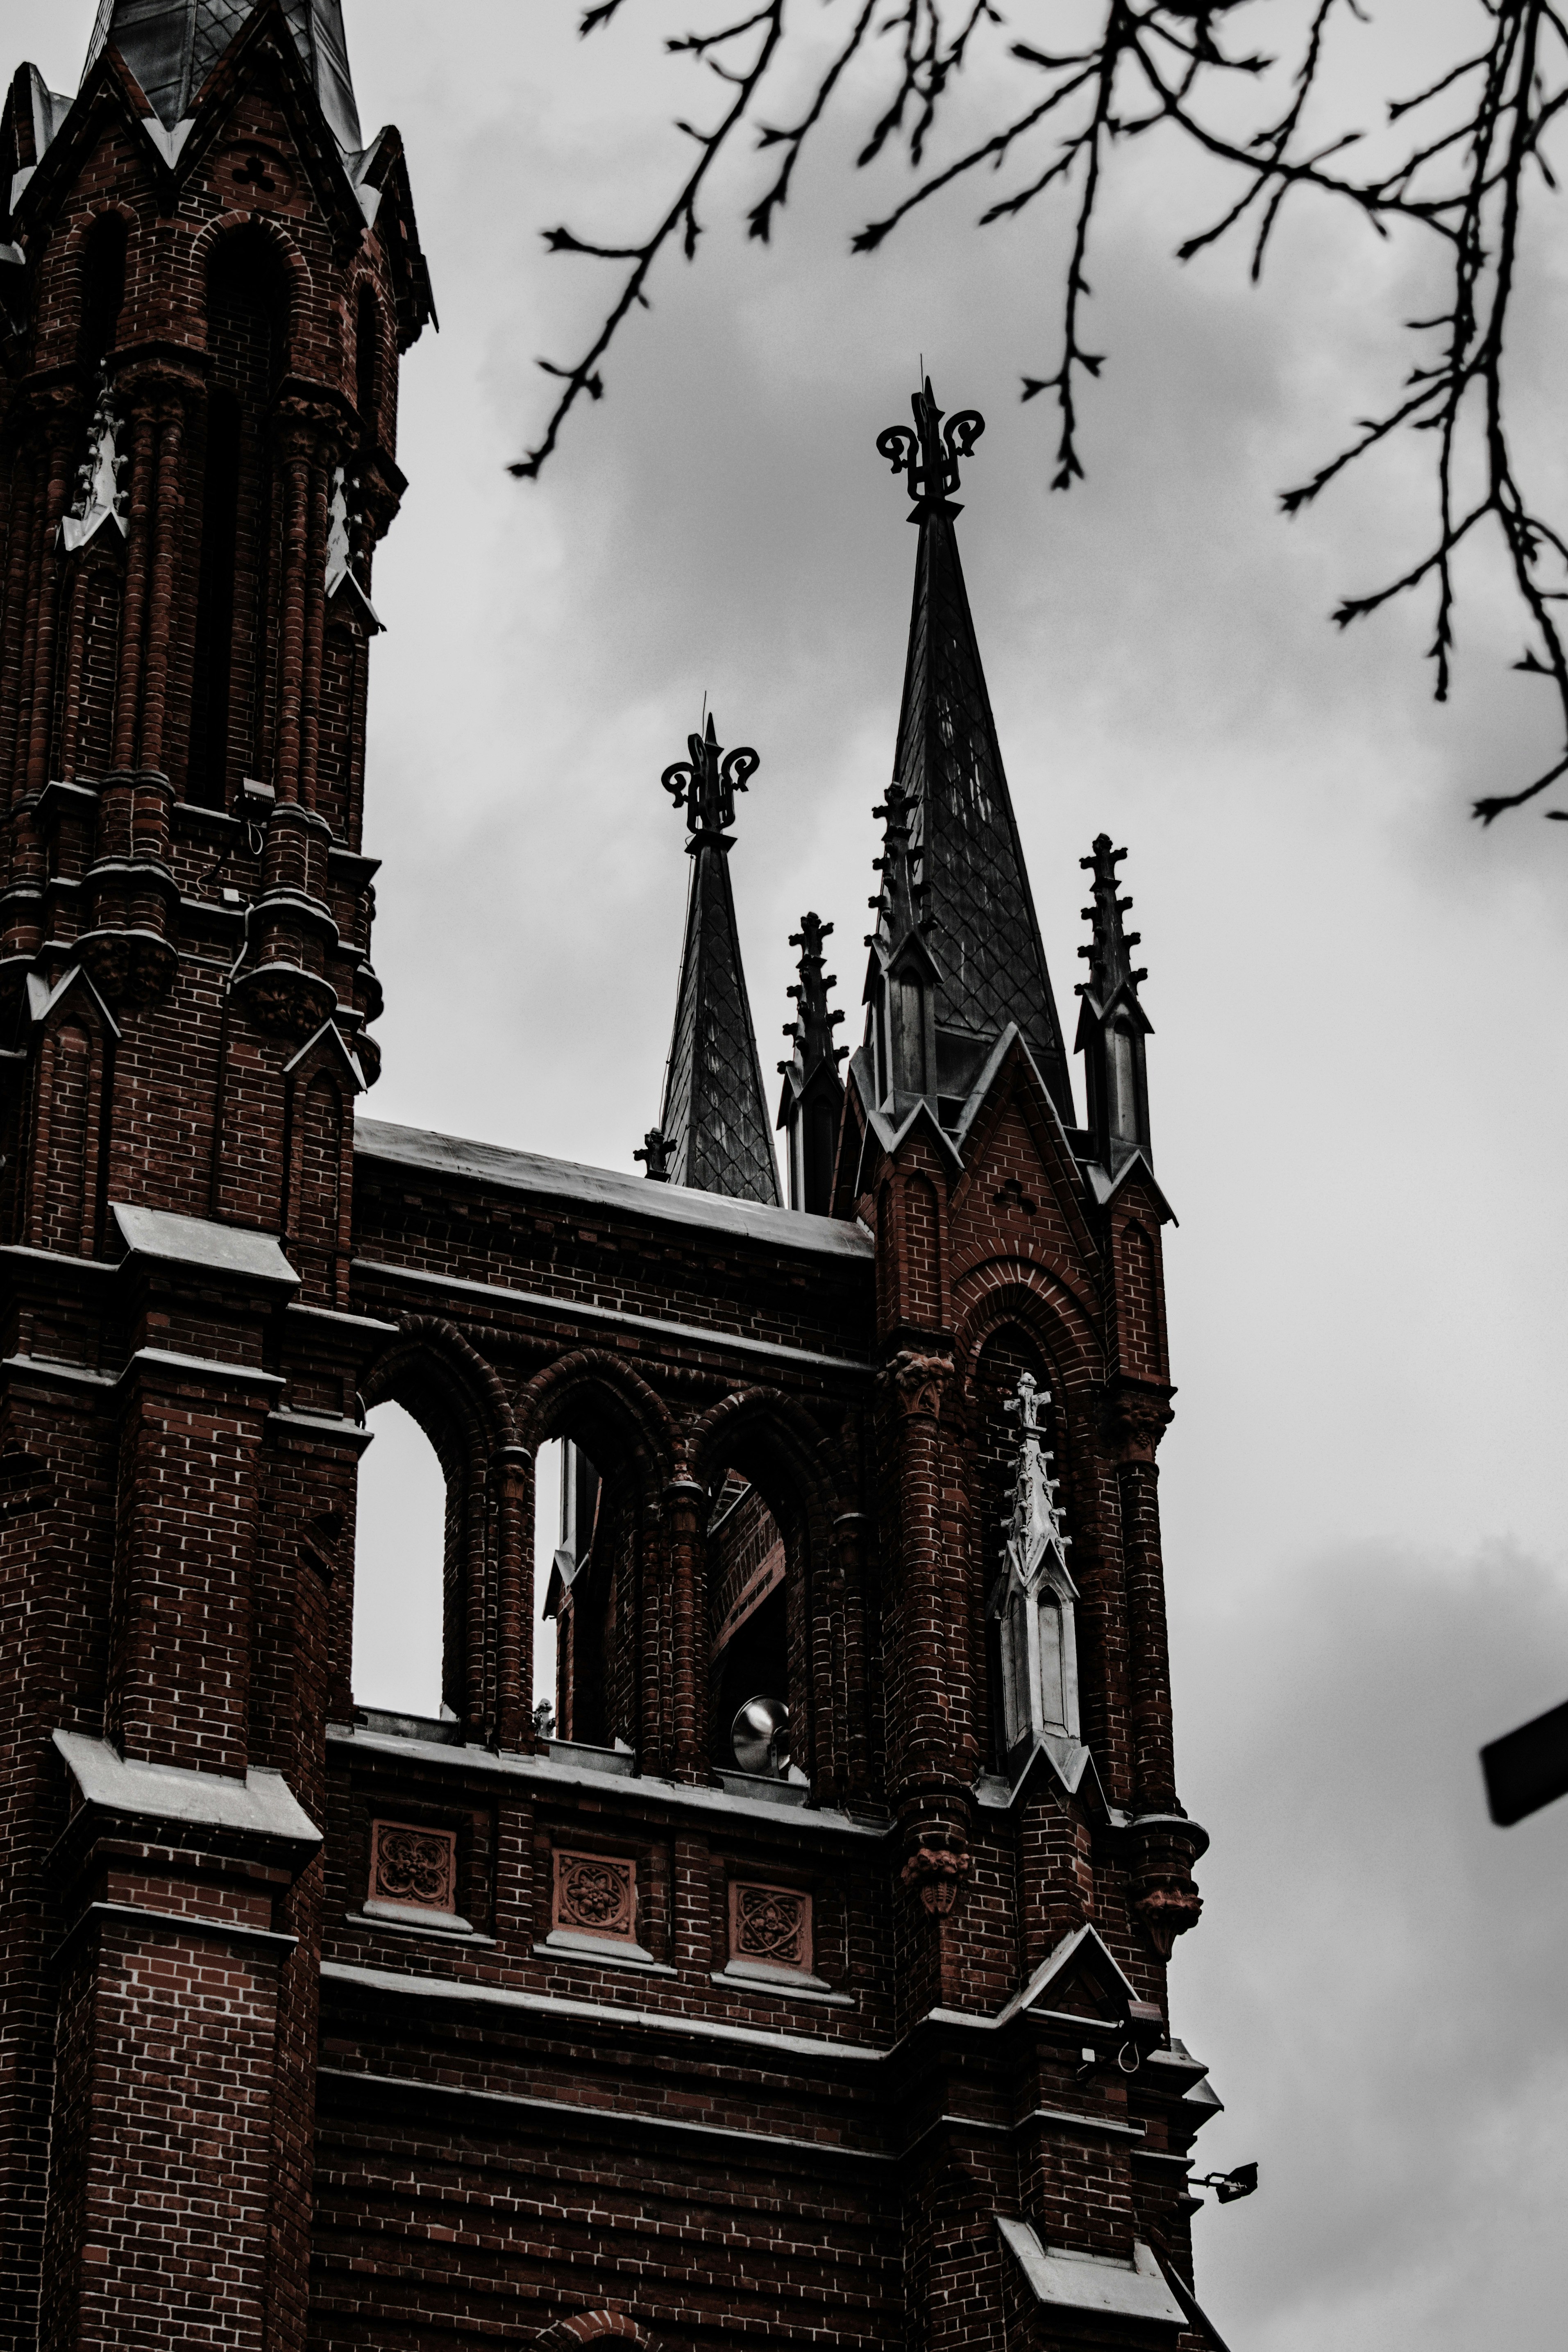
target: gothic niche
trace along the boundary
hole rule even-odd
[[[998,1631],[1003,1748],[1010,1771],[1037,1746],[1053,1739],[1076,1743],[1079,1734],[1074,1609],[1079,1596],[1066,1562],[1068,1544],[1049,1451],[1043,1445],[1042,1414],[1052,1400],[1026,1371],[1004,1409],[1016,1420],[1016,1442],[1011,1511],[1000,1570],[991,1594],[988,1612]]]
[[[732,1469],[722,1477],[715,1494],[708,1528],[708,1567],[711,1637],[710,1696],[711,1752],[720,1769],[774,1779],[791,1778],[790,1687],[786,1547],[784,1535],[757,1488]]]

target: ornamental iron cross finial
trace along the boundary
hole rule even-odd
[[[943,424],[943,413],[935,402],[930,376],[910,400],[915,426],[893,425],[880,432],[876,446],[895,473],[904,472],[914,505],[910,520],[916,520],[930,513],[951,515],[960,510],[951,501],[960,485],[959,460],[967,459],[984,429],[984,419],[976,410],[959,411]]]
[[[734,794],[746,789],[748,779],[760,768],[760,755],[748,746],[724,751],[718,742],[713,717],[710,712],[704,734],[692,733],[688,740],[689,761],[672,764],[664,771],[660,781],[678,806],[684,807],[693,847],[700,840],[720,838],[735,821]]]

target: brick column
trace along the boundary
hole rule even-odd
[[[177,630],[175,562],[181,545],[184,516],[184,408],[180,388],[167,385],[159,394],[156,411],[156,487],[140,738],[140,765],[161,772],[165,766],[166,724],[171,655]]]
[[[534,1523],[533,1455],[530,1448],[514,1443],[501,1447],[491,1468],[499,1517],[497,1548],[498,1666],[496,1727],[500,1746],[504,1750],[532,1749],[533,1605],[533,1559],[531,1539]]]
[[[132,403],[130,420],[131,463],[128,471],[126,576],[121,613],[121,643],[115,713],[112,765],[117,769],[129,770],[136,759],[139,733],[143,652],[142,635],[150,575],[155,452],[155,425],[148,394],[140,383],[128,388]]]
[[[1186,1818],[1175,1790],[1168,1647],[1154,1452],[1171,1415],[1168,1389],[1123,1380],[1116,1383],[1108,1401],[1107,1430],[1115,1454],[1126,1584],[1134,1812],[1134,1907],[1161,1958],[1168,1957],[1175,1937],[1196,1923],[1202,1901],[1191,1879],[1191,1866],[1206,1844],[1206,1835]]]
[[[258,1475],[265,1416],[284,1387],[278,1376],[149,1347],[136,1352],[125,1376],[110,1674],[105,1727],[129,1759],[233,1774],[247,1766],[253,1559],[259,1503]]]
[[[898,1557],[884,1579],[889,1664],[887,1714],[889,1794],[901,1830],[901,1884],[938,1920],[951,1914],[968,1870],[968,1790],[962,1773],[962,1746],[970,1714],[966,1664],[954,1651],[951,1566],[942,1519],[945,1447],[939,1420],[953,1360],[946,1355],[907,1346],[895,1353],[881,1376],[890,1402],[897,1480]]]
[[[26,768],[26,790],[39,793],[48,781],[54,711],[55,655],[60,587],[64,565],[58,526],[68,505],[73,486],[73,450],[82,427],[79,399],[69,394],[69,405],[51,415],[48,431],[48,473],[31,674],[31,706]]]
[[[840,1605],[840,1643],[835,1690],[836,1706],[844,1749],[846,1797],[852,1801],[867,1800],[871,1786],[869,1699],[867,1670],[865,1591],[865,1518],[858,1511],[840,1515],[833,1524]]]
[[[709,1501],[705,1490],[690,1478],[676,1477],[664,1490],[669,1550],[668,1643],[670,1664],[666,1735],[668,1761],[677,1781],[700,1782],[711,1778],[707,1748],[708,1639],[705,1545],[703,1528]]]

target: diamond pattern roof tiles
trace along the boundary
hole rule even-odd
[[[669,1146],[669,1175],[674,1183],[777,1206],[782,1202],[757,1050],[742,966],[726,843],[710,835],[696,842],[676,1017],[660,1125]]]
[[[913,845],[919,854],[927,938],[942,971],[935,1011],[939,1029],[989,1041],[1014,1021],[1023,1033],[1065,1119],[1073,1118],[1064,1045],[950,517],[939,511],[923,514],[896,770],[912,802]]]
[[[101,0],[83,70],[89,70],[109,41],[118,48],[167,129],[188,114],[212,70],[253,13],[253,0]],[[344,151],[358,152],[362,137],[348,65],[341,0],[285,0],[284,16],[301,58],[310,72],[328,121]]]

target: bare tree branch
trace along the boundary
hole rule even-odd
[[[1476,800],[1483,823],[1535,798],[1568,773],[1568,649],[1554,608],[1568,598],[1568,541],[1531,506],[1506,421],[1508,324],[1516,292],[1527,199],[1557,187],[1543,142],[1568,103],[1568,16],[1560,0],[1471,0],[1477,27],[1414,93],[1384,100],[1381,133],[1352,124],[1321,125],[1328,48],[1343,26],[1369,22],[1368,0],[1302,0],[1293,56],[1279,58],[1232,45],[1231,36],[1254,21],[1277,33],[1287,11],[1267,0],[1095,0],[1087,39],[1064,50],[1009,38],[996,0],[816,0],[812,17],[841,5],[842,35],[813,69],[807,98],[783,124],[762,120],[764,84],[776,68],[810,50],[811,33],[795,29],[796,0],[765,0],[752,12],[665,41],[724,83],[730,101],[710,131],[680,124],[699,151],[668,207],[641,243],[599,243],[562,226],[546,233],[550,249],[629,266],[593,342],[575,363],[540,362],[562,388],[541,440],[510,471],[537,478],[578,399],[603,397],[602,363],[668,246],[693,257],[701,231],[697,206],[710,171],[745,125],[763,151],[782,150],[773,178],[745,214],[751,236],[768,241],[803,153],[848,86],[875,81],[858,167],[900,149],[918,176],[909,194],[852,236],[852,250],[871,253],[910,215],[984,163],[995,172],[1023,162],[1025,177],[981,212],[980,226],[1016,216],[1057,188],[1076,187],[1071,241],[1060,280],[1060,351],[1049,373],[1022,377],[1022,397],[1052,393],[1059,423],[1051,487],[1065,489],[1082,476],[1076,386],[1105,365],[1083,337],[1090,245],[1110,169],[1130,141],[1160,128],[1236,177],[1236,190],[1216,217],[1176,246],[1184,261],[1249,225],[1249,276],[1261,276],[1286,203],[1307,192],[1350,209],[1381,237],[1405,229],[1437,241],[1447,289],[1436,316],[1405,322],[1422,353],[1399,394],[1280,501],[1294,515],[1405,428],[1433,436],[1434,530],[1426,552],[1385,585],[1342,600],[1332,616],[1342,627],[1411,593],[1432,593],[1435,697],[1446,700],[1452,686],[1456,555],[1483,527],[1499,531],[1531,635],[1518,670],[1552,680],[1563,730],[1563,755],[1518,790]],[[982,50],[1037,92],[939,163],[924,165],[959,78]],[[1237,134],[1227,92],[1257,90],[1261,121]],[[595,0],[579,20],[584,35],[609,27],[625,0]],[[1479,463],[1482,489],[1457,518],[1455,478]],[[1394,127],[1408,142],[1389,160],[1369,160]]]

